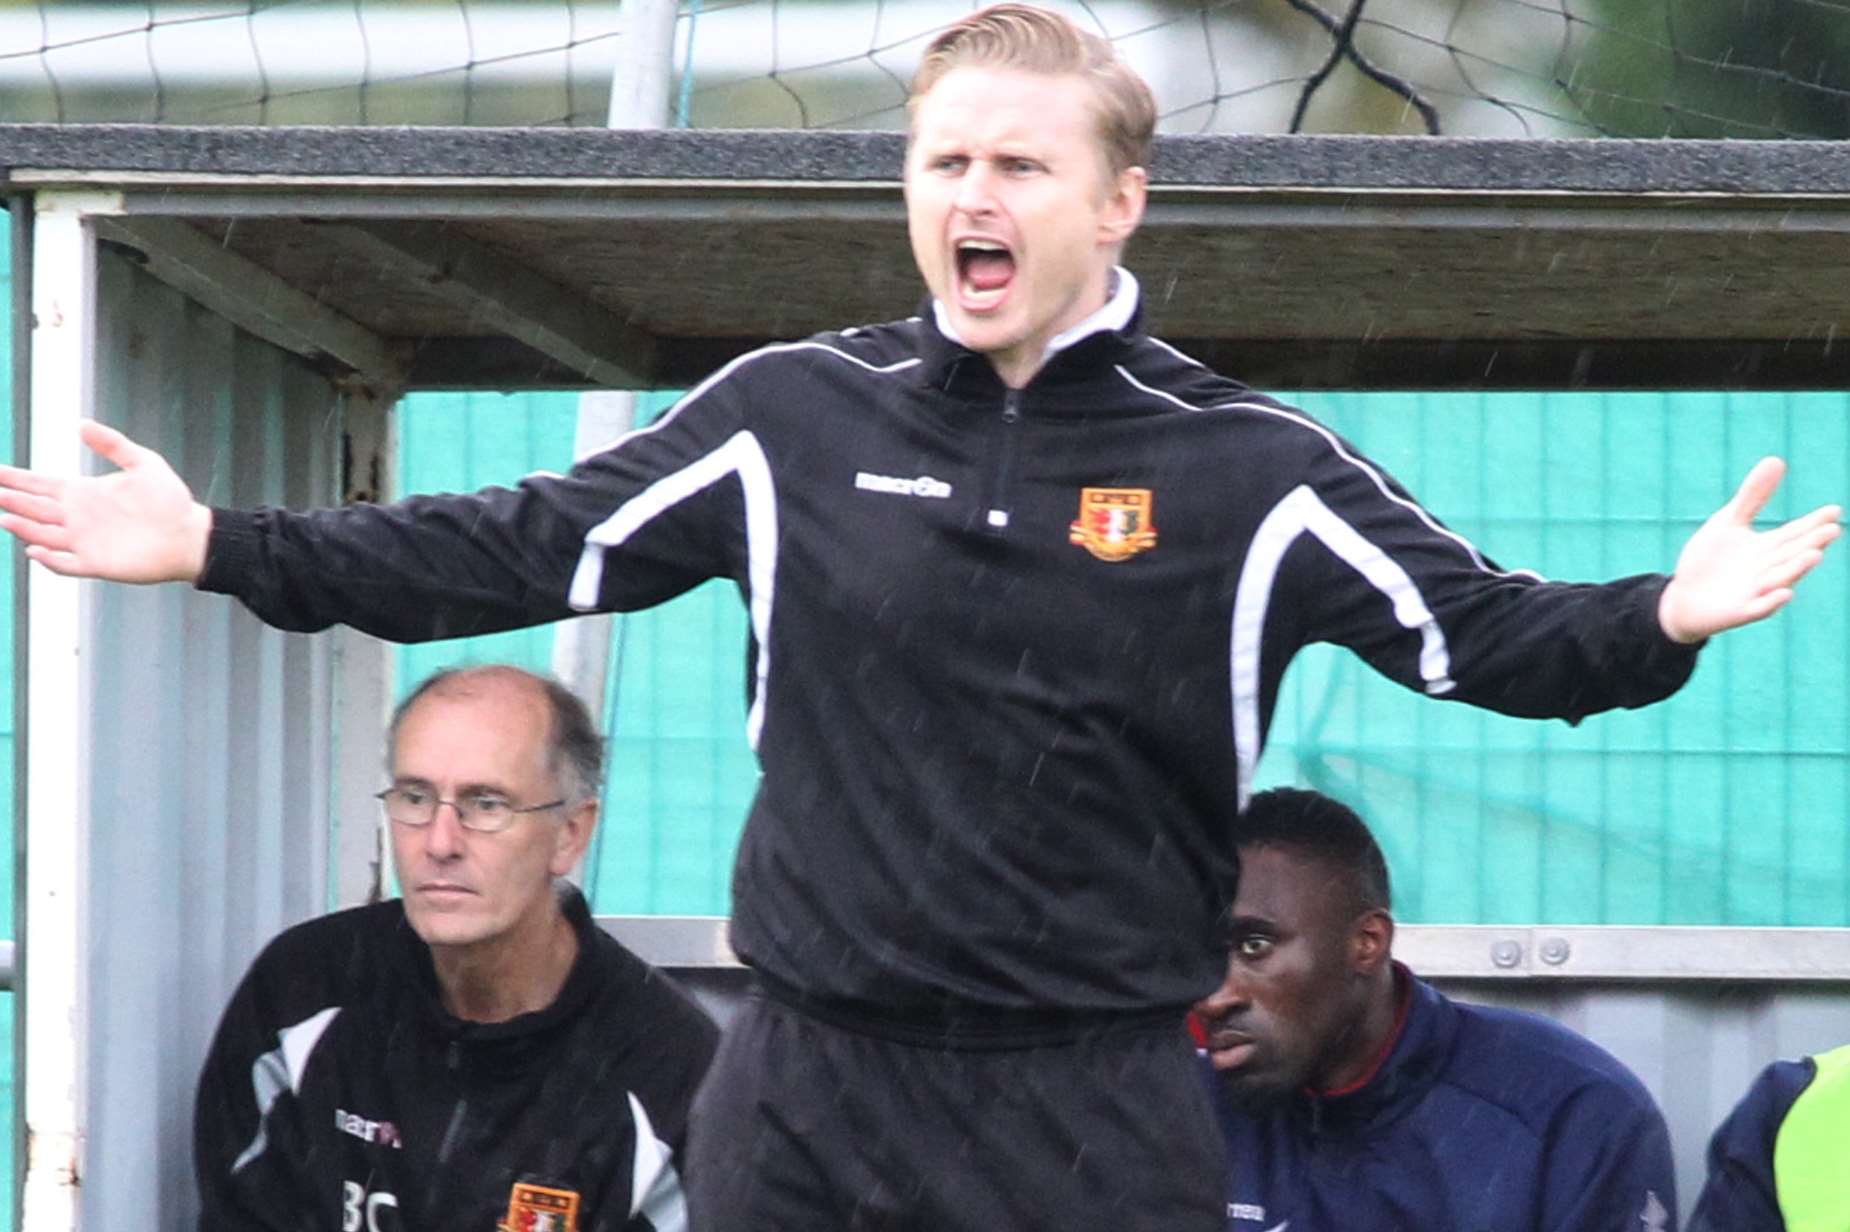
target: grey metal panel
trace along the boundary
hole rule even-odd
[[[1414,968],[1432,975],[1467,979],[1666,980],[1738,980],[1789,982],[1850,980],[1850,928],[1822,928],[1557,925],[1528,927],[1488,925],[1398,925],[1394,951]]]
[[[599,925],[629,948],[656,965],[679,968],[735,968],[741,965],[729,942],[729,918],[718,916],[663,916],[613,915],[597,917]]]
[[[195,1216],[189,1145],[192,1087],[220,1010],[251,957],[279,929],[327,906],[330,647],[328,641],[265,630],[233,603],[178,587],[96,587],[91,595],[95,659],[91,767],[95,823],[90,834],[92,962],[85,1226],[189,1228]],[[207,501],[225,504],[326,504],[337,498],[338,406],[334,390],[300,361],[233,328],[118,257],[100,261],[98,415],[166,453]]]
[[[1813,981],[1850,988],[1850,929],[1652,926],[1548,926],[1396,924],[1395,956],[1430,977],[1475,981],[1646,982],[1672,984],[1710,982],[1795,984]],[[729,920],[722,916],[610,915],[597,917],[601,926],[654,964],[677,967],[735,967],[740,963],[729,942]]]

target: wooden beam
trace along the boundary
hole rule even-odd
[[[99,217],[96,221],[100,236],[144,254],[146,271],[250,333],[290,352],[313,359],[325,357],[353,371],[391,397],[402,388],[406,362],[386,340],[180,220],[140,217]]]
[[[656,358],[656,338],[570,289],[540,276],[524,264],[444,225],[380,221],[329,227],[354,249],[372,260],[419,278],[427,290],[443,295],[485,323],[587,378],[590,384],[613,388],[648,389]]]

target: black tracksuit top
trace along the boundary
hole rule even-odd
[[[682,990],[596,927],[575,890],[565,904],[580,941],[579,954],[558,997],[548,1008],[496,1024],[465,1023],[443,1009],[427,948],[407,924],[400,899],[335,913],[286,930],[260,954],[225,1011],[199,1081],[194,1118],[195,1168],[202,1204],[200,1232],[320,1232],[327,1229],[493,1229],[525,1202],[577,1202],[574,1225],[581,1232],[640,1232],[686,1225],[678,1158],[692,1098],[717,1046],[718,1028]]]
[[[1306,416],[1203,367],[1137,328],[1101,329],[1057,352],[1022,390],[1006,390],[985,358],[943,336],[930,315],[767,347],[729,363],[662,418],[559,476],[532,476],[517,487],[312,513],[217,511],[202,588],[234,594],[270,624],[307,631],[341,621],[396,641],[451,637],[658,603],[714,576],[734,579],[750,607],[749,732],[764,771],[735,866],[733,943],[747,961],[801,993],[896,1016],[988,1010],[1115,1012],[1189,1003],[1217,983],[1223,960],[1213,927],[1235,867],[1226,827],[1246,798],[1282,673],[1303,644],[1339,642],[1403,685],[1517,715],[1567,718],[1660,700],[1687,679],[1696,655],[1663,636],[1654,617],[1662,575],[1584,586],[1502,571],[1438,521],[1350,445]]]

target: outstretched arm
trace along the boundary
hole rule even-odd
[[[88,420],[79,428],[83,443],[120,469],[102,476],[54,477],[11,466],[0,466],[0,526],[26,543],[27,555],[58,574],[140,583],[196,580],[203,568],[211,525],[210,509],[194,500],[191,490],[158,453],[137,444],[115,429]]]
[[[99,424],[82,425],[84,443],[120,468],[106,475],[67,478],[0,467],[0,527],[24,541],[29,556],[60,574],[129,582],[188,581],[204,591],[231,595],[271,626],[306,633],[341,623],[391,641],[414,641],[488,633],[560,619],[580,610],[632,610],[663,601],[713,576],[739,577],[769,554],[745,540],[746,468],[768,466],[754,436],[740,430],[748,392],[721,381],[658,421],[577,464],[568,475],[531,474],[515,486],[304,511],[206,508],[158,454]],[[574,609],[571,588],[582,581],[584,593]]]
[[[1840,534],[1841,507],[1826,505],[1769,531],[1755,532],[1752,523],[1777,488],[1787,468],[1781,459],[1768,457],[1756,464],[1734,496],[1693,534],[1680,553],[1672,579],[1661,594],[1657,614],[1664,633],[1674,641],[1688,644],[1767,617],[1791,599],[1796,582],[1820,562],[1825,548]]]

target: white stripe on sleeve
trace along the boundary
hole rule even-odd
[[[635,1138],[631,1192],[631,1216],[642,1215],[657,1232],[687,1232],[688,1222],[685,1195],[668,1146],[656,1138],[651,1121],[637,1097],[632,1093],[628,1096],[634,1124]]]
[[[756,685],[747,723],[748,742],[756,750],[763,724],[770,660],[770,624],[773,602],[778,540],[777,500],[769,463],[755,434],[741,430],[712,452],[652,483],[589,531],[569,589],[569,604],[579,611],[595,611],[602,584],[606,551],[621,545],[659,515],[731,474],[739,477],[744,495],[751,624],[757,644]]]
[[[1251,794],[1252,782],[1261,751],[1260,694],[1263,631],[1276,575],[1285,554],[1302,534],[1309,533],[1389,599],[1397,623],[1421,635],[1419,669],[1426,693],[1436,696],[1451,691],[1449,652],[1443,633],[1411,577],[1381,549],[1333,512],[1308,485],[1299,485],[1278,502],[1261,523],[1248,550],[1236,591],[1230,637],[1230,662],[1235,750],[1238,761],[1238,806],[1243,809]]]
[[[235,1173],[260,1156],[267,1145],[267,1119],[278,1098],[286,1091],[293,1093],[299,1091],[308,1060],[318,1042],[342,1008],[335,1006],[322,1009],[308,1018],[278,1031],[278,1047],[257,1057],[252,1067],[253,1096],[258,1112],[258,1129],[251,1142],[232,1164],[231,1172]]]

